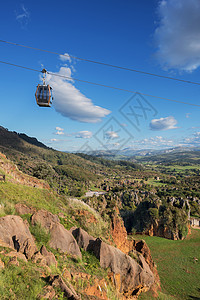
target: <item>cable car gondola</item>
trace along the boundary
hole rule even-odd
[[[51,92],[52,88],[48,85],[46,85],[45,81],[46,73],[47,73],[46,69],[44,69],[42,70],[43,76],[43,84],[38,84],[37,89],[35,95],[37,103],[40,107],[51,107],[52,102],[51,101],[52,94]],[[53,101],[53,98],[52,99]]]

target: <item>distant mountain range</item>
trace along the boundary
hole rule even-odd
[[[98,169],[97,165],[106,165],[110,167],[114,167],[116,162],[115,161],[121,161],[122,166],[126,160],[134,168],[133,164],[137,165],[143,163],[172,164],[191,165],[200,164],[200,147],[176,147],[168,149],[162,149],[158,150],[154,149],[145,149],[137,150],[130,148],[126,148],[118,151],[114,150],[109,151],[101,150],[83,153],[87,156],[81,155],[78,156],[71,153],[60,152],[48,147],[39,141],[34,137],[30,137],[23,133],[11,132],[0,125],[0,151],[8,156],[10,159],[15,161],[22,171],[27,172],[31,175],[37,164],[44,162],[51,165],[54,170],[60,168],[59,165],[68,165],[66,167],[77,174],[74,175],[87,173],[88,169],[89,169],[88,177],[95,177],[93,167]],[[97,164],[95,167],[89,164],[92,163]],[[102,159],[106,159],[107,161],[102,161]],[[113,162],[108,162],[113,160]],[[70,175],[72,177],[71,172]]]

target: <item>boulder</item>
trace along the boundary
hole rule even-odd
[[[98,258],[100,262],[100,266],[106,269],[109,268],[114,275],[120,275],[120,292],[127,296],[140,295],[141,291],[145,291],[149,289],[154,282],[154,276],[143,256],[139,254],[137,258],[137,261],[116,248],[107,244],[98,238],[88,248],[88,250],[92,251],[97,258]],[[115,284],[115,279],[113,281]]]
[[[32,215],[31,220],[32,225],[41,224],[41,226],[48,230],[52,230],[51,229],[55,223],[59,223],[60,222],[58,216],[51,213],[51,212],[44,210],[40,210],[38,211]]]
[[[45,246],[42,246],[40,250],[41,251],[39,251],[33,256],[32,260],[34,263],[38,263],[42,266],[48,266],[48,267],[52,265],[55,265],[57,268],[57,262],[53,253],[48,251],[47,250]]]
[[[15,205],[15,209],[17,213],[17,214],[21,215],[28,214],[32,214],[36,212],[36,209],[31,207],[26,206],[25,204],[18,203]]]
[[[49,246],[57,250],[59,250],[59,248],[62,252],[66,252],[72,255],[73,255],[77,256],[81,258],[82,256],[78,245],[75,239],[71,233],[67,230],[66,230],[62,224],[58,223],[54,223],[54,224],[50,231],[51,237],[49,244]]]
[[[12,215],[8,215],[0,218],[0,239],[11,247],[25,255],[27,259],[30,259],[37,250],[34,240],[26,224],[24,223],[22,218],[18,216]]]
[[[51,282],[52,286],[59,287],[63,293],[65,298],[66,297],[68,298],[66,299],[76,300],[80,300],[81,298],[76,292],[70,283],[66,284],[60,275],[58,275],[50,277],[50,284]]]
[[[45,258],[46,262],[47,267],[48,266],[55,265],[57,268],[57,262],[55,257],[53,253],[49,251],[47,251],[46,247],[43,245],[40,250],[41,255]]]
[[[18,258],[24,261],[25,262],[27,262],[27,259],[25,255],[19,252],[15,251],[12,251],[6,254],[5,255],[12,258],[14,257],[18,259]]]
[[[88,250],[89,245],[95,241],[95,238],[91,236],[85,231],[81,228],[78,228],[74,227],[70,229],[70,231],[76,240],[78,244],[78,246],[86,251]]]

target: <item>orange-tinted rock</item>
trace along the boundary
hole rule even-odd
[[[154,275],[155,279],[155,283],[151,286],[151,289],[156,296],[158,290],[160,289],[160,280],[157,269],[155,265],[151,256],[150,250],[147,245],[144,241],[128,240],[127,237],[127,233],[122,220],[119,216],[117,210],[116,213],[112,218],[112,225],[111,232],[113,240],[117,247],[119,249],[126,254],[128,254],[133,250],[135,250],[142,254]],[[151,232],[148,233],[151,234]]]
[[[107,296],[106,287],[106,283],[104,279],[100,280],[95,279],[93,284],[92,285],[88,285],[86,289],[84,290],[84,294],[89,295],[87,296],[92,296],[96,298],[101,299],[108,300]]]
[[[153,260],[151,255],[150,250],[147,245],[145,241],[143,240],[137,240],[139,241],[134,240],[133,243],[133,249],[134,249],[138,252],[142,254],[150,268],[150,269],[153,273],[154,274],[155,280],[154,284],[151,286],[151,290],[156,297],[157,295],[157,291],[161,289],[160,284],[160,280],[158,272],[155,264]]]
[[[127,232],[124,226],[123,220],[119,216],[117,211],[116,215],[112,216],[111,219],[111,234],[114,242],[117,248],[121,250],[123,252],[127,254],[131,251],[132,247],[132,242],[127,240]]]
[[[87,219],[87,223],[97,223],[98,221],[94,215],[87,210],[81,209],[83,210],[77,210],[77,214],[79,217],[82,216],[86,218]]]
[[[99,259],[101,267],[106,269],[109,268],[115,274],[120,274],[120,280],[121,278],[120,286],[120,290],[123,294],[127,296],[134,295],[139,295],[141,291],[148,290],[154,282],[154,276],[143,256],[139,254],[138,258],[139,264],[135,260],[118,249],[105,243],[99,239],[95,239],[97,240],[93,243],[92,243],[90,251],[92,251],[97,258]]]

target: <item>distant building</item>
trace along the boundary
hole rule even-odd
[[[200,227],[200,219],[198,218],[190,218],[190,222],[191,226],[195,226]]]

